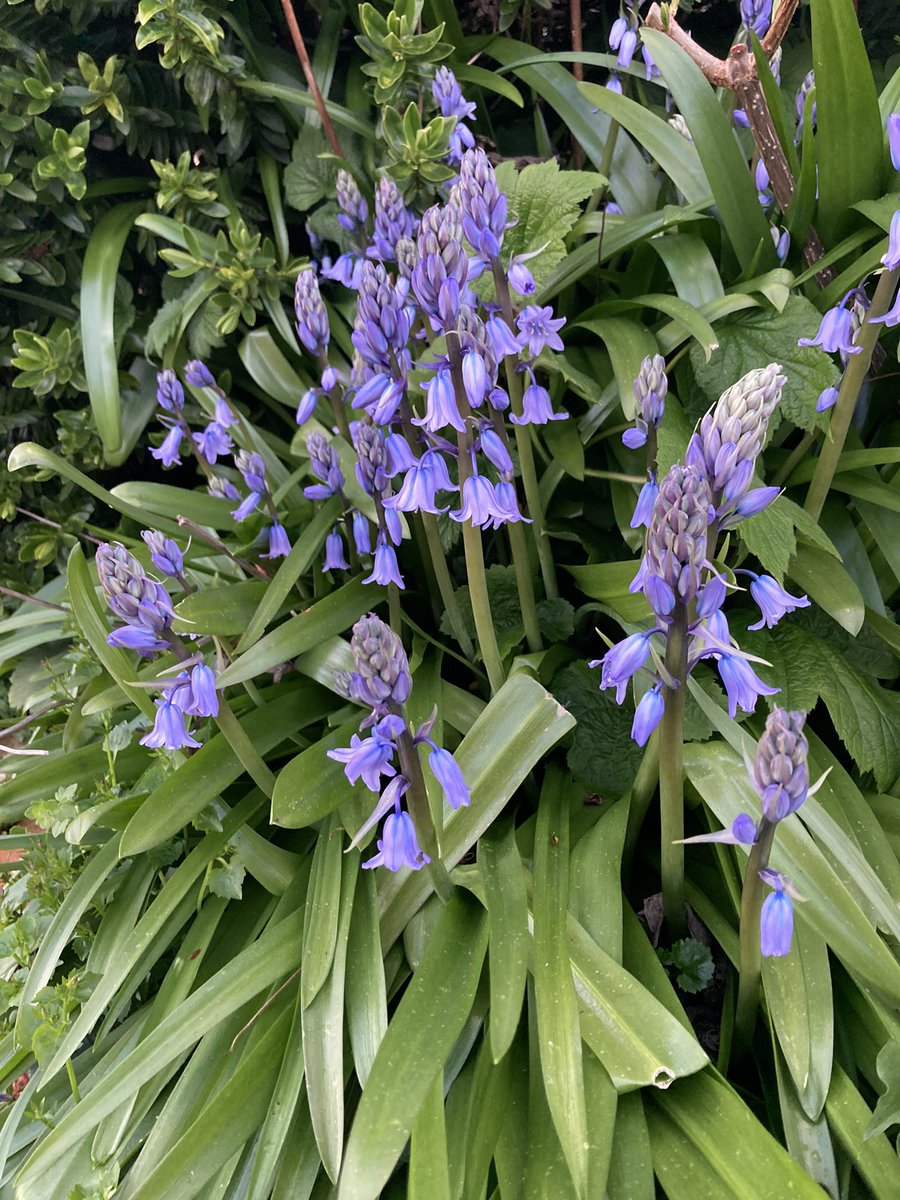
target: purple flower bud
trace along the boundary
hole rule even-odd
[[[752,771],[752,781],[761,798],[765,818],[772,823],[780,821],[798,810],[807,798],[809,787],[808,758],[808,742],[803,732],[806,716],[800,712],[791,712],[775,707],[767,718],[765,732],[759,741]]]
[[[751,845],[755,844],[758,834],[756,823],[753,820],[748,814],[741,813],[733,821],[731,831],[736,843]]]
[[[311,388],[305,392],[301,399],[296,412],[296,422],[298,426],[303,426],[312,416],[315,410],[319,394],[316,388]]]
[[[415,226],[415,217],[405,205],[401,194],[395,182],[388,176],[383,176],[378,179],[375,191],[374,228],[372,245],[368,252],[370,256],[387,261],[393,261],[396,257],[396,244],[402,239],[410,239]]]
[[[346,560],[344,554],[344,544],[340,533],[335,526],[326,538],[326,551],[322,571],[324,572],[336,570],[348,570],[350,565]]]
[[[523,296],[530,296],[536,292],[536,283],[530,270],[521,262],[514,259],[510,263],[507,274],[509,284],[512,289]]]
[[[605,88],[616,94],[621,95],[623,94],[623,86],[620,78],[617,73],[613,72],[610,75],[605,85]]]
[[[503,318],[496,314],[492,314],[486,322],[486,331],[495,355],[499,359],[510,356],[518,356],[520,349],[518,341]]]
[[[327,348],[330,338],[330,331],[327,313],[321,295],[315,269],[305,267],[298,275],[295,286],[294,303],[297,333],[302,343],[309,352],[316,355]]]
[[[351,646],[360,683],[360,694],[364,695],[372,708],[380,708],[390,699],[397,704],[404,704],[411,693],[412,683],[407,657],[401,641],[397,634],[374,614],[368,614],[357,621],[353,628]]]
[[[263,496],[261,492],[250,492],[247,496],[231,514],[236,521],[240,523],[247,519],[257,508]]]
[[[664,712],[664,700],[661,693],[661,685],[658,684],[646,692],[638,704],[636,709],[631,732],[632,739],[640,746],[645,746],[649,738],[658,725]]]
[[[160,447],[151,449],[151,456],[162,462],[163,466],[167,468],[181,464],[180,451],[184,434],[182,428],[178,425],[173,425],[169,429]]]
[[[153,729],[140,739],[140,744],[155,749],[177,750],[184,748],[199,748],[200,744],[188,732],[185,725],[185,717],[183,711],[168,698],[156,701],[157,710]]]
[[[735,108],[733,111],[733,120],[736,127],[743,128],[749,128],[749,119],[747,116],[746,111],[742,108]]]
[[[145,626],[127,624],[108,635],[107,644],[113,647],[138,651],[145,658],[169,649],[169,644],[157,636],[153,629]]]
[[[319,485],[308,486],[303,490],[306,497],[312,499],[326,499],[340,492],[344,484],[344,479],[337,450],[321,434],[313,433],[307,438],[307,450],[309,455],[310,467],[315,477],[321,481]]]
[[[214,476],[208,483],[208,490],[209,494],[216,497],[223,498],[233,501],[240,499],[240,494],[235,486],[228,480],[218,476]]]
[[[827,411],[835,405],[839,397],[839,393],[838,388],[832,386],[824,389],[820,394],[816,406],[816,412],[822,412]]]
[[[462,373],[464,385],[468,401],[471,407],[476,408],[480,407],[484,400],[488,386],[488,378],[486,366],[483,357],[474,350],[467,350],[463,356]]]
[[[198,663],[192,669],[190,675],[190,697],[187,703],[180,705],[185,712],[194,715],[208,717],[217,717],[219,710],[219,700],[216,688],[216,676],[214,670],[204,663]]]
[[[795,107],[798,123],[795,139],[795,143],[799,143],[803,134],[804,113],[807,95],[815,86],[814,70],[810,70],[804,78],[795,98]],[[814,128],[816,124],[816,103],[813,101],[811,112],[811,121]]]
[[[264,461],[258,453],[239,450],[235,456],[235,465],[241,474],[245,484],[252,491],[262,493],[266,492],[266,470]]]
[[[173,370],[167,369],[157,374],[157,404],[166,411],[178,415],[184,408],[184,391]]]
[[[291,553],[290,543],[284,527],[276,520],[267,530],[268,544],[268,551],[260,557],[271,559],[278,557],[285,557]]]
[[[481,427],[479,438],[481,449],[488,459],[501,473],[511,476],[513,472],[513,464],[508,449],[496,431],[490,426],[486,424]]]
[[[411,286],[420,306],[441,332],[455,323],[460,301],[460,294],[466,283],[469,267],[468,260],[461,242],[462,231],[458,210],[452,205],[431,207],[423,214],[417,238],[418,258],[411,274]]]
[[[352,517],[352,529],[355,547],[358,555],[362,556],[371,554],[372,551],[369,520],[361,511],[355,510]]]
[[[646,424],[642,421],[635,427],[627,429],[622,435],[622,441],[625,446],[630,449],[635,450],[645,445],[647,438]]]
[[[613,23],[610,30],[609,39],[610,48],[614,50],[618,50],[623,38],[629,27],[629,21],[623,16],[619,16]]]
[[[892,217],[890,227],[888,249],[881,261],[889,270],[895,270],[900,264],[900,210],[896,210]]]
[[[374,869],[382,866],[391,871],[396,871],[406,867],[412,870],[418,870],[432,860],[419,847],[412,819],[407,812],[402,811],[389,814],[383,827],[382,836],[377,843],[379,853],[362,864],[364,869]]]
[[[351,747],[327,751],[327,757],[345,764],[344,771],[349,782],[354,785],[361,777],[368,790],[376,792],[380,790],[381,775],[392,777],[396,772],[391,763],[395,750],[393,741],[376,734],[365,739],[360,739],[356,733],[351,737]]]
[[[498,259],[507,223],[508,212],[507,198],[497,185],[494,170],[482,148],[467,149],[461,159],[459,183],[456,193],[464,234],[485,264]]]
[[[557,333],[565,323],[565,318],[553,318],[553,309],[548,306],[529,305],[525,307],[515,320],[520,333],[518,343],[522,350],[527,348],[531,357],[536,358],[546,348],[561,351],[565,348]]]
[[[645,77],[647,81],[660,76],[660,71],[653,58],[651,53],[645,44],[642,44],[642,56],[645,66]]]
[[[459,510],[451,510],[450,515],[452,520],[462,523],[468,521],[474,526],[485,528],[496,522],[495,528],[506,520],[506,515],[497,502],[493,485],[486,477],[476,472],[462,484],[462,502]]]
[[[627,70],[630,66],[638,44],[638,36],[636,31],[629,28],[622,36],[618,49],[617,66],[623,70]]]
[[[736,503],[733,514],[727,516],[720,521],[720,530],[725,530],[733,527],[740,521],[756,514],[762,511],[777,498],[781,490],[777,487],[772,486],[751,489]]]
[[[655,501],[648,532],[645,559],[646,566],[644,591],[653,604],[654,592],[646,590],[650,580],[655,577],[661,579],[682,602],[689,603],[696,595],[699,587],[701,567],[707,562],[707,535],[711,508],[709,486],[704,472],[694,467],[675,464],[661,482],[659,493]]]
[[[183,557],[180,549],[175,541],[156,531],[144,530],[141,535],[151,554],[151,560],[158,570],[173,578],[180,579],[183,574]]]
[[[344,228],[353,234],[365,224],[368,217],[368,207],[352,175],[342,168],[337,171],[336,186],[336,197],[340,211],[338,219]]]
[[[790,897],[780,885],[767,896],[762,906],[760,918],[760,948],[762,957],[784,957],[790,952],[793,930],[793,905]],[[774,872],[760,872],[761,876],[777,874]]]
[[[217,385],[214,377],[202,361],[198,359],[194,359],[185,364],[184,373],[185,380],[192,386],[199,388],[217,389]]]
[[[761,39],[767,31],[771,22],[772,6],[772,0],[741,0],[740,7],[741,19],[745,28],[748,32],[752,30]]]
[[[665,372],[665,361],[661,355],[644,358],[633,386],[633,390],[639,416],[647,426],[658,428],[662,420],[668,387],[668,381]]]
[[[465,101],[454,73],[447,66],[441,66],[437,69],[432,86],[432,95],[439,107],[442,117],[457,117],[456,125],[451,135],[448,158],[451,163],[460,163],[464,156],[464,152],[474,146],[474,137],[464,122],[473,119],[476,111],[474,103]]]
[[[437,747],[431,742],[432,748],[429,758],[429,767],[442,788],[447,801],[454,810],[470,805],[470,792],[466,785],[461,771],[454,757],[445,749]]]

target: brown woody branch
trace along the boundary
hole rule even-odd
[[[294,12],[292,0],[282,0],[282,6],[295,51],[327,137],[333,151],[340,158],[344,157],[343,151],[330,117],[327,112],[323,98],[313,71],[311,63],[299,25]]]

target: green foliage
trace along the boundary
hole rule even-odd
[[[423,0],[395,0],[392,10],[384,17],[369,3],[362,4],[358,10],[363,33],[355,39],[372,61],[363,65],[363,72],[374,79],[374,94],[376,103],[397,106],[412,95],[418,85],[430,76],[432,64],[446,58],[452,51],[452,46],[441,41],[444,30],[443,23],[426,32],[417,32],[423,8]]]
[[[715,969],[709,947],[694,938],[685,938],[673,943],[670,950],[658,949],[657,955],[664,966],[671,967],[676,971],[675,981],[682,991],[690,994],[704,991],[712,979]]]

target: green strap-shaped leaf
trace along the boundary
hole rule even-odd
[[[336,945],[342,889],[342,834],[333,817],[320,832],[315,849],[305,908],[301,988],[301,1005],[306,1008],[314,999],[329,973]]]
[[[409,1180],[406,1200],[451,1200],[448,1158],[447,1133],[445,1123],[444,1085],[443,1078],[440,1074],[435,1077],[413,1127],[411,1135]]]
[[[392,1019],[371,1070],[351,1130],[338,1191],[339,1200],[376,1200],[392,1172],[418,1117],[471,1010],[487,946],[488,926],[485,912],[475,900],[457,891],[442,913],[417,970]]]
[[[711,1068],[676,1084],[668,1091],[651,1093],[652,1102],[646,1105],[655,1171],[669,1200],[757,1200],[764,1196],[790,1196],[800,1200],[822,1200],[822,1190],[788,1154],[726,1082]]]
[[[123,832],[121,854],[125,857],[151,849],[176,833],[243,773],[244,766],[223,734],[210,738],[192,757],[166,776],[162,783],[148,796]],[[239,723],[259,755],[265,754],[290,735],[322,715],[322,691],[309,680],[306,686],[279,690],[271,702],[252,712]]]
[[[220,674],[219,683],[221,687],[246,681],[315,646],[324,640],[348,629],[360,615],[378,604],[385,596],[384,588],[372,585],[364,585],[358,576],[315,603],[297,616],[290,619],[257,642]]]
[[[171,1014],[138,1046],[115,1066],[105,1078],[102,1087],[96,1087],[56,1125],[31,1156],[19,1176],[17,1184],[24,1194],[36,1186],[46,1168],[95,1128],[97,1124],[153,1077],[167,1064],[190,1048],[209,1030],[298,967],[300,956],[300,920],[297,914],[267,928],[259,940],[235,956]]]
[[[112,489],[111,495],[144,513],[143,522],[149,524],[154,516],[161,516],[174,521],[182,515],[203,526],[230,531],[236,527],[231,512],[234,502],[197,490],[193,491],[168,484],[140,480],[123,482]],[[206,546],[200,551],[205,555],[212,553]],[[184,541],[186,534],[181,529],[180,541]]]
[[[811,0],[813,66],[816,86],[816,142],[819,176],[818,225],[826,244],[831,244],[842,231],[850,206],[859,200],[879,195],[883,156],[883,130],[872,72],[855,9],[851,0]]]
[[[775,265],[775,253],[768,225],[760,207],[749,168],[726,116],[712,88],[696,65],[681,48],[662,32],[644,28],[642,36],[675,99],[689,129],[720,212],[726,233],[743,271],[755,265],[760,269]]]
[[[524,882],[521,857],[517,848],[513,823],[509,820],[500,829],[495,825],[478,842],[478,861],[491,928],[489,953],[490,973],[490,1039],[494,1062],[499,1062],[508,1051],[520,1022],[526,984],[529,946],[527,897]]]
[[[578,1011],[566,935],[569,882],[569,805],[575,782],[553,766],[546,775],[538,809],[535,834],[533,910],[534,920],[533,971],[541,1069],[548,1105],[578,1197],[586,1197],[588,1168],[587,1150],[588,1139]]]
[[[347,1024],[354,1066],[360,1085],[364,1087],[388,1023],[385,976],[379,933],[375,872],[371,870],[359,870],[347,951]]]
[[[120,258],[135,218],[146,205],[141,201],[119,205],[105,213],[93,229],[85,251],[79,304],[81,317],[81,340],[86,379],[92,411],[109,465],[116,466],[122,462],[122,416],[118,377],[118,359],[114,326],[115,289]]]

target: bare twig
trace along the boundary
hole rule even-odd
[[[252,563],[247,560],[232,553],[224,543],[208,533],[201,526],[180,514],[177,518],[178,524],[188,530],[192,537],[201,541],[227,556],[238,565],[247,573],[256,575],[259,579],[268,580],[270,576],[268,571],[260,565]]]
[[[22,593],[18,591],[4,586],[0,586],[0,593],[27,603],[32,603],[47,608],[66,613],[70,610],[64,606]]]
[[[49,713],[71,705],[72,701],[59,702],[55,701],[43,706],[17,722],[0,730],[0,738],[4,739],[20,731]]]
[[[582,53],[583,49],[583,25],[581,0],[570,0],[570,27],[572,51],[577,54]],[[577,170],[584,166],[584,152],[580,143],[573,137],[573,164]],[[575,79],[580,82],[584,79],[583,62],[577,61],[572,63],[572,73]]]
[[[344,157],[342,147],[328,113],[312,67],[302,34],[294,12],[292,0],[282,0],[282,6],[295,51],[300,62],[310,93],[313,98],[327,137],[333,151],[340,158]]]

